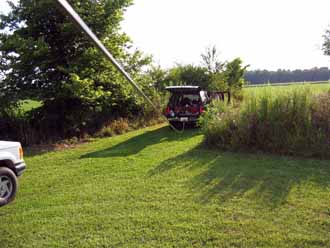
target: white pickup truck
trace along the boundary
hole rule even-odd
[[[0,141],[0,207],[5,205],[9,203],[14,200],[17,192],[18,186],[17,178],[22,174],[26,167],[26,165],[23,159],[23,150],[21,144],[17,142]]]

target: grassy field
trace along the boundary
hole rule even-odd
[[[201,145],[203,137],[197,130],[189,130],[179,136],[162,125],[111,138],[103,139],[69,150],[26,156],[29,168],[21,179],[21,187],[17,200],[12,204],[0,210],[0,247],[192,247],[330,247],[330,170],[329,161],[307,160],[260,155],[223,153],[205,150]]]
[[[282,94],[288,92],[288,91],[309,89],[311,92],[315,94],[330,91],[330,84],[301,84],[297,83],[297,84],[278,86],[272,86],[256,87],[244,88],[244,93],[247,94],[262,94],[266,91],[274,91],[278,94]]]
[[[20,112],[25,113],[29,111],[37,108],[41,106],[42,104],[41,102],[33,100],[27,100],[22,102],[20,108]]]
[[[233,101],[235,104],[228,105],[221,102],[216,102],[210,107],[208,112],[202,117],[202,127],[205,138],[206,144],[211,148],[217,147],[223,150],[252,152],[259,151],[280,155],[291,155],[303,157],[326,158],[330,158],[330,84],[306,84],[304,85],[276,86],[248,88],[244,88],[242,101]]]

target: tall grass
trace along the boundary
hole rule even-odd
[[[224,102],[215,102],[201,120],[202,124],[202,128],[205,134],[205,141],[208,146],[213,147],[230,150],[261,151],[281,154],[314,157],[330,157],[330,94],[328,91],[321,93],[308,86],[286,90],[275,90],[272,88],[260,89],[246,93],[244,101],[238,105],[233,104],[226,107]]]

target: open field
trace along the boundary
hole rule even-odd
[[[20,111],[23,113],[30,111],[41,106],[42,104],[41,102],[33,100],[26,100],[22,102],[20,107]]]
[[[206,144],[213,149],[216,147],[222,150],[251,152],[262,151],[268,153],[284,155],[293,155],[303,157],[326,158],[330,158],[330,85],[320,84],[314,84],[312,85],[301,85],[277,86],[247,88],[243,89],[243,94],[242,101],[234,101],[234,104],[228,105],[221,102],[215,102],[210,108],[208,112],[202,117],[202,128],[205,135]]]
[[[21,180],[21,188],[16,202],[0,210],[0,247],[191,247],[330,247],[330,170],[329,161],[307,160],[271,156],[225,153],[205,150],[201,145],[203,137],[197,130],[189,130],[179,136],[162,125],[111,138],[103,139],[70,150],[26,156],[28,169]]]
[[[272,86],[276,87],[277,86],[289,86],[306,85],[315,85],[326,84],[330,85],[330,80],[328,81],[317,81],[307,82],[309,81],[301,82],[296,82],[278,83],[273,83],[255,84],[249,84],[245,85],[246,88],[261,87],[265,87]]]
[[[271,90],[271,91],[275,91],[279,94],[294,90],[307,89],[308,89],[313,93],[320,93],[328,91],[330,91],[330,83],[325,84],[307,84],[309,83],[302,84],[297,83],[293,84],[289,84],[289,85],[284,84],[280,85],[280,84],[275,86],[273,85],[267,85],[263,86],[263,85],[252,87],[250,87],[244,88],[244,92],[249,94],[253,93],[254,94],[261,94],[266,91]]]

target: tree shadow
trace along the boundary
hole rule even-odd
[[[199,133],[199,129],[188,129],[181,133],[177,133],[172,130],[167,126],[154,130],[148,131],[140,135],[134,137],[114,146],[98,151],[85,154],[80,157],[81,159],[90,158],[118,157],[130,156],[138,153],[147,147],[152,145],[157,144],[164,142],[178,141],[193,137]]]
[[[206,150],[200,147],[196,148],[178,156],[165,161],[149,172],[149,176],[153,176],[179,169],[190,170],[193,176],[187,182],[187,186],[193,194],[198,194],[197,199],[201,202],[205,203],[216,199],[221,202],[225,202],[243,196],[266,205],[272,208],[274,208],[286,203],[288,195],[293,187],[299,187],[304,181],[310,181],[324,187],[330,187],[330,168],[327,161],[309,160],[301,160],[285,157],[280,157],[265,155],[222,153]]]

